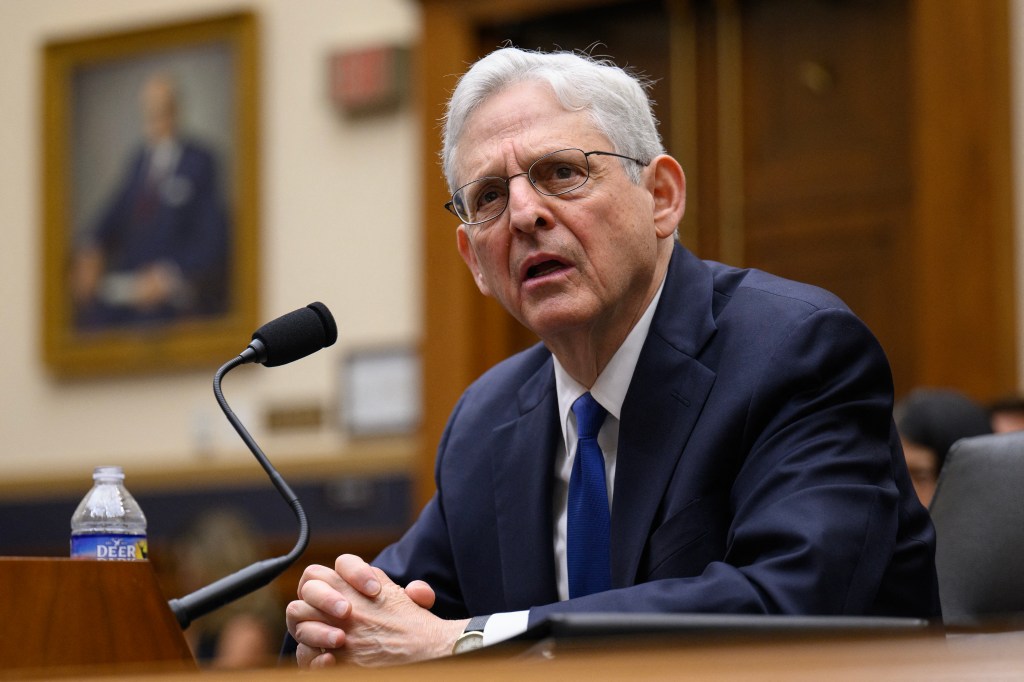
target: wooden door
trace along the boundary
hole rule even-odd
[[[717,240],[703,232],[699,252],[713,252],[716,240],[721,258],[823,287],[841,296],[878,336],[888,354],[899,393],[915,385],[912,301],[911,230],[913,203],[910,40],[907,3],[896,0],[825,1],[821,0],[750,0],[737,4],[720,3],[712,19],[717,23],[720,103],[736,105],[734,111],[718,113],[719,137],[740,142],[718,142],[719,164],[729,172],[718,178],[717,204],[722,217]]]

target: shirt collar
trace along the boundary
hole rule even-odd
[[[149,173],[151,179],[161,179],[169,175],[176,169],[182,150],[180,142],[175,138],[164,138],[150,146]]]
[[[617,421],[620,417],[622,405],[651,325],[664,285],[664,279],[647,308],[596,380],[590,392],[597,402]],[[561,428],[564,440],[568,443],[570,432],[567,428],[572,404],[588,390],[569,375],[557,358],[553,356]],[[575,428],[571,427],[571,433],[575,436]]]

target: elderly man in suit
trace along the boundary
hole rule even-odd
[[[685,212],[685,178],[679,163],[664,152],[642,82],[612,64],[568,53],[534,53],[506,47],[480,60],[463,76],[449,104],[442,158],[457,218],[457,246],[479,288],[539,336],[543,342],[498,364],[467,389],[451,415],[436,457],[436,494],[404,537],[371,562],[343,554],[333,567],[309,566],[286,613],[300,665],[379,664],[431,658],[501,640],[558,611],[939,616],[932,524],[913,491],[892,419],[892,378],[885,356],[872,334],[838,298],[822,290],[762,273],[698,259],[676,242],[675,231]]]

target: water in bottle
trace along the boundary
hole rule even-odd
[[[93,475],[94,485],[79,504],[71,519],[71,558],[110,560],[145,560],[148,555],[145,515],[134,498],[124,485],[124,474],[121,466],[101,466],[95,468]]]

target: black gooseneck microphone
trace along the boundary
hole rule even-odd
[[[294,547],[288,554],[255,563],[185,596],[168,602],[181,628],[186,629],[193,620],[252,592],[266,585],[283,572],[304,552],[309,540],[308,520],[299,500],[228,405],[221,389],[221,381],[227,372],[240,365],[257,362],[269,367],[283,365],[302,358],[334,343],[337,339],[337,326],[331,313],[323,303],[315,302],[265,324],[253,333],[250,345],[235,358],[224,364],[216,373],[213,380],[214,394],[224,414],[261,465],[274,485],[292,508],[299,523],[299,537]]]

